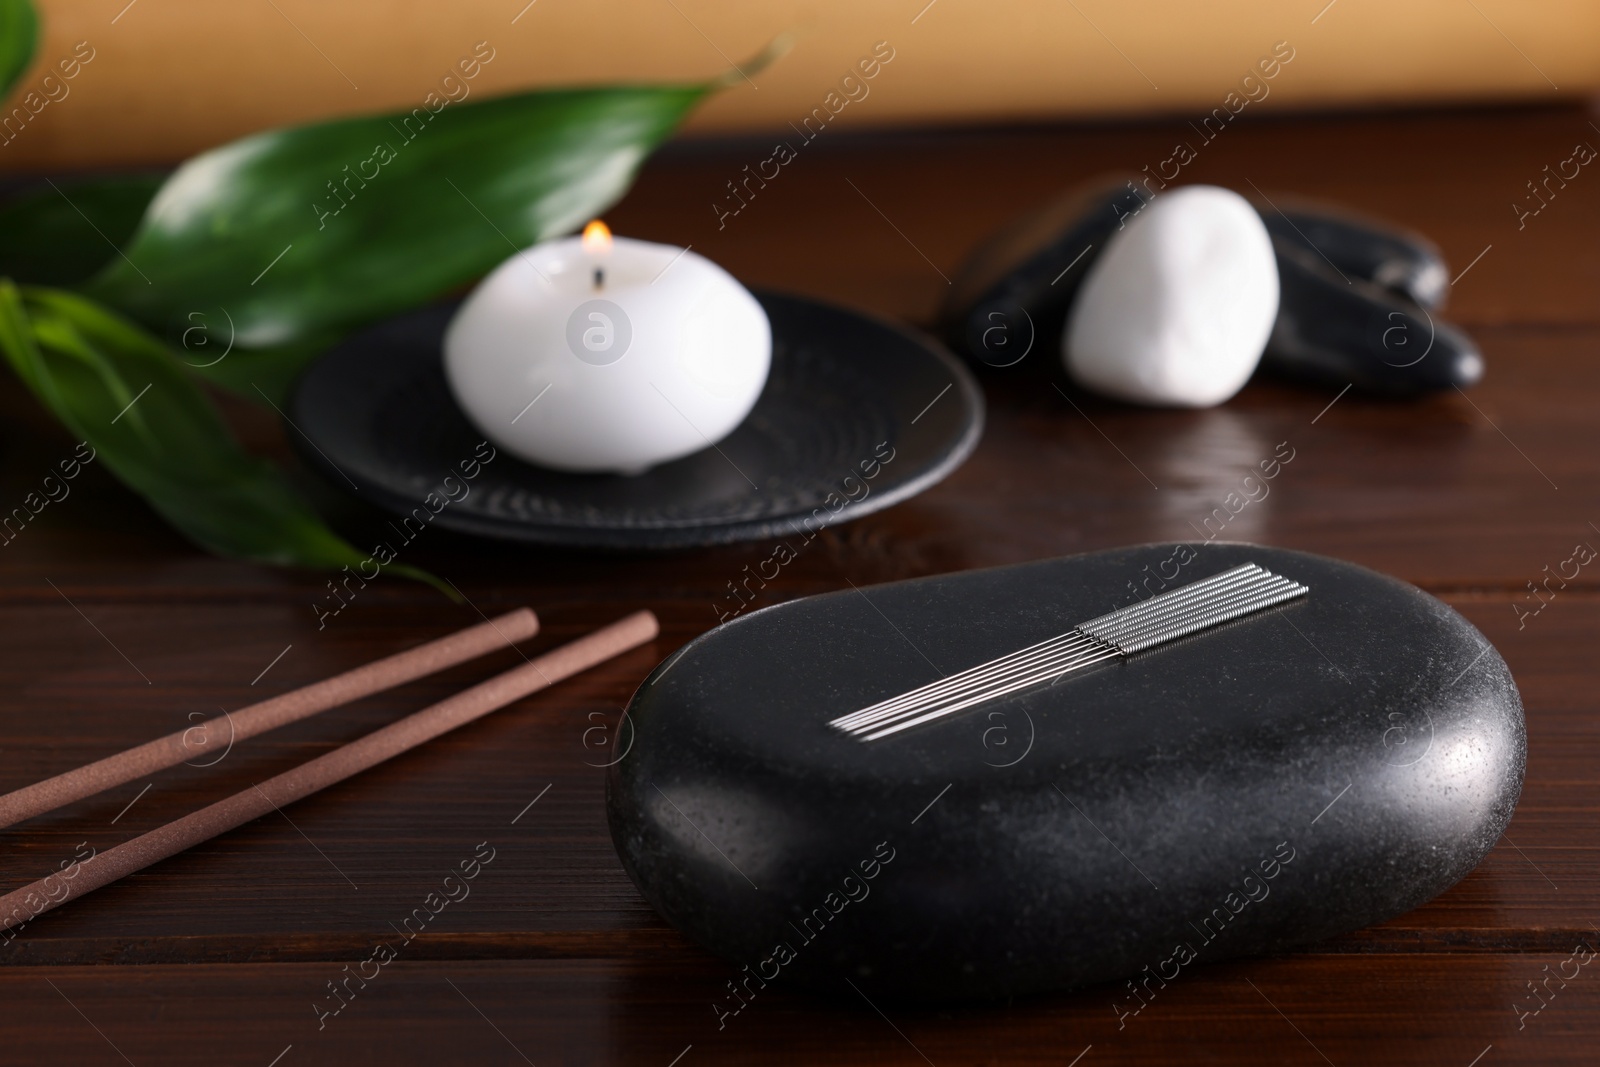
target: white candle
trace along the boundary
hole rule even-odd
[[[566,471],[634,473],[714,445],[742,422],[760,395],[770,367],[771,337],[768,319],[756,299],[721,267],[686,249],[612,236],[596,221],[579,237],[542,243],[505,261],[472,292],[451,323],[444,338],[445,371],[453,394],[473,424],[496,445],[531,463]]]

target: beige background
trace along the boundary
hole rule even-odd
[[[0,154],[0,170],[167,162],[263,127],[328,116],[414,106],[477,41],[487,40],[497,55],[472,86],[475,94],[565,83],[702,78],[717,73],[788,29],[799,36],[788,57],[708,104],[690,123],[694,131],[777,131],[806,114],[875,42],[887,40],[897,53],[861,102],[848,106],[834,128],[866,129],[893,124],[1131,114],[1190,114],[1209,110],[1280,40],[1296,53],[1251,114],[1288,108],[1507,99],[1539,100],[1590,93],[1600,86],[1600,3],[1567,0],[1251,0],[1119,2],[1115,0],[898,0],[534,0],[403,0],[332,3],[307,0],[93,0],[40,0],[46,27],[38,61],[9,104],[83,39],[97,56]]]

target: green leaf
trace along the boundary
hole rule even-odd
[[[0,97],[7,95],[33,59],[37,44],[38,30],[38,19],[30,0],[0,0]]]
[[[198,375],[255,403],[265,396],[272,404],[287,405],[294,384],[303,370],[338,339],[332,336],[312,338],[268,349],[246,349],[236,345],[228,351],[228,323],[215,324],[214,317],[195,315],[192,326],[180,333],[178,343],[184,360]]]
[[[87,442],[110,470],[193,542],[216,554],[260,562],[328,569],[357,568],[369,558],[327,527],[278,468],[243,451],[214,407],[166,348],[144,331],[80,296],[60,290],[18,287],[0,278],[0,350],[21,379],[76,437]],[[392,563],[388,569],[426,581],[453,596],[444,584],[418,569]]]
[[[12,198],[0,206],[0,274],[21,283],[68,287],[86,281],[119,255],[117,249],[127,245],[153,196],[165,180],[163,175],[147,174],[52,182]]]
[[[256,135],[198,156],[181,167],[160,191],[126,251],[85,287],[88,294],[161,331],[191,312],[227,313],[235,342],[245,350],[301,343],[427,302],[477,277],[524,246],[570,231],[608,208],[625,192],[642,160],[717,83],[695,85],[537,91],[479,102],[450,103],[441,97],[408,112],[338,121]]]

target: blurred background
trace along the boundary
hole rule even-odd
[[[72,103],[0,149],[2,170],[52,170],[166,163],[264,127],[415,105],[480,41],[495,55],[470,88],[475,95],[563,83],[698,80],[745,61],[786,30],[797,35],[793,52],[739,90],[717,96],[689,120],[690,134],[775,132],[801,120],[881,41],[899,58],[869,84],[871,105],[853,109],[851,128],[1205,113],[1282,41],[1295,57],[1250,109],[1268,111],[1573,99],[1600,90],[1600,4],[1578,0],[1226,0],[1201,5],[1170,0],[1132,4],[1095,0],[780,0],[756,4],[719,0],[382,0],[334,4],[294,0],[39,0],[45,29],[35,68],[7,104],[7,114],[51,66],[86,41],[92,58],[66,87]]]

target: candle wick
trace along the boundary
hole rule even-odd
[[[595,267],[593,274],[593,287],[597,290],[603,288],[604,280],[604,275],[603,268]]]

